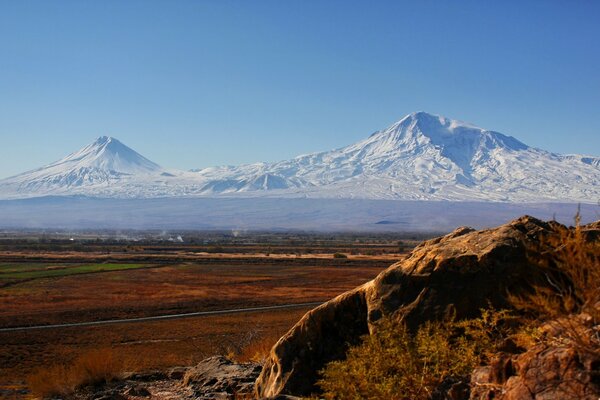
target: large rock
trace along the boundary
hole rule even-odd
[[[259,364],[253,363],[237,364],[226,358],[221,356],[215,356],[204,360],[186,372],[183,379],[183,384],[193,389],[195,395],[203,399],[228,399],[239,398],[242,396],[248,396],[252,393],[254,384],[261,369]]]
[[[508,307],[507,292],[518,294],[529,289],[539,279],[541,270],[529,257],[544,250],[540,236],[555,234],[561,226],[554,222],[545,222],[526,216],[497,228],[479,231],[461,227],[448,235],[425,242],[416,248],[406,259],[391,266],[372,281],[354,290],[344,294],[307,313],[273,348],[256,383],[256,396],[268,397],[280,394],[306,395],[317,391],[316,383],[319,371],[330,361],[343,358],[348,346],[360,343],[360,337],[373,329],[373,323],[386,314],[405,322],[413,329],[425,321],[442,318],[455,313],[458,318],[478,316],[480,309],[489,306]]]
[[[115,380],[99,385],[87,386],[79,389],[74,393],[63,398],[77,400],[118,400],[141,399],[180,400],[223,400],[246,399],[252,397],[254,383],[262,367],[255,363],[235,363],[223,356],[214,356],[199,362],[196,366],[188,368],[178,367],[165,371],[150,371],[128,374],[121,380]],[[284,397],[280,400],[295,400]]]

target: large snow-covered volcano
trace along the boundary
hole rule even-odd
[[[386,129],[376,132],[364,140],[337,150],[300,156],[292,160],[269,164],[264,163],[234,167],[207,168],[198,171],[199,176],[211,183],[205,187],[206,192],[219,193],[244,192],[248,194],[259,191],[279,195],[298,195],[310,197],[371,198],[426,200],[469,200],[532,201],[553,200],[595,202],[600,198],[600,158],[575,155],[560,155],[530,147],[512,137],[484,129],[462,122],[422,112],[410,114]]]
[[[273,163],[260,163],[231,167],[214,167],[191,171],[167,170],[148,160],[115,139],[105,137],[57,162],[42,168],[0,181],[0,196],[4,198],[34,197],[44,195],[80,194],[99,197],[136,197],[199,196],[349,198],[422,200],[562,201],[596,203],[600,197],[600,158],[580,155],[561,155],[530,147],[512,137],[444,117],[419,112],[408,115],[385,130],[379,131],[359,142],[336,150],[300,156],[290,160]]]

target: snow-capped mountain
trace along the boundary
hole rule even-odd
[[[199,196],[349,198],[427,200],[558,201],[596,203],[600,197],[600,158],[580,155],[561,155],[530,147],[512,137],[444,117],[419,112],[410,114],[386,129],[376,132],[362,141],[336,150],[305,155],[275,163],[260,163],[231,167],[214,167],[191,171],[167,170],[148,160],[115,139],[105,137],[57,162],[42,168],[0,181],[0,197],[5,198],[34,197],[44,195],[80,194],[98,197],[144,197]]]
[[[71,195],[75,194],[102,197],[150,197],[175,194],[180,195],[186,193],[178,193],[177,189],[161,190],[160,188],[169,185],[171,179],[181,185],[187,183],[186,176],[189,176],[191,181],[195,181],[195,176],[188,172],[168,170],[149,160],[114,138],[102,135],[92,143],[60,160],[43,167],[0,181],[0,196],[4,198],[20,198],[50,195]]]
[[[266,191],[274,195],[299,195],[311,197],[372,198],[399,199],[533,201],[552,200],[594,202],[600,199],[600,158],[575,155],[561,155],[530,147],[512,137],[461,122],[423,112],[411,113],[385,130],[376,132],[364,140],[340,149],[296,157],[292,160],[269,164],[264,163],[233,167],[207,168],[196,172],[211,183],[205,189],[210,192],[219,193]]]

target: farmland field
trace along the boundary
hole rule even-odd
[[[322,302],[371,279],[383,269],[402,257],[414,242],[404,241],[401,247],[394,238],[285,237],[221,240],[217,244],[200,245],[97,243],[87,244],[56,241],[42,244],[25,239],[0,242],[0,395],[10,399],[24,396],[27,376],[36,370],[54,364],[68,363],[78,356],[93,349],[111,348],[133,369],[142,370],[192,364],[210,355],[243,353],[244,347],[256,342],[273,342],[309,310],[310,306],[174,319],[89,326],[5,331],[9,328],[99,321],[267,306],[288,305],[310,302]]]
[[[60,265],[36,263],[25,263],[21,264],[15,263],[8,263],[6,264],[0,264],[0,285],[3,283],[29,279],[47,278],[89,273],[103,272],[143,268],[147,267],[147,265],[141,264],[112,264],[112,263],[72,265],[66,264]]]

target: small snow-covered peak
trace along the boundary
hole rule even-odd
[[[116,139],[110,136],[99,136],[94,142],[94,144],[96,144],[100,145],[108,143]]]
[[[122,181],[123,179],[144,181],[150,179],[163,179],[174,176],[157,164],[149,160],[125,145],[116,139],[109,136],[102,136],[82,148],[55,162],[40,168],[3,180],[4,184],[16,185],[18,192],[58,193],[77,191],[83,188],[90,188],[107,187]]]
[[[113,137],[109,136],[99,136],[94,142],[87,146],[87,148],[106,149],[112,151],[117,151],[120,149],[125,149],[132,150],[127,146],[125,145],[117,139]]]
[[[100,149],[109,147],[113,148],[121,146],[123,147],[127,147],[121,142],[117,139],[111,136],[100,136],[91,143],[84,148]]]
[[[49,168],[60,171],[96,169],[111,173],[135,174],[138,173],[153,173],[163,171],[160,166],[149,160],[111,136],[101,136],[88,145],[58,161],[41,169]]]

